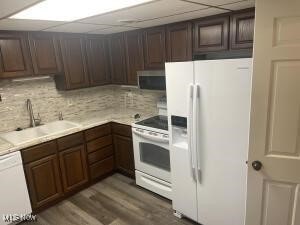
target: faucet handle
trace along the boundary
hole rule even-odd
[[[59,120],[63,120],[63,116],[62,112],[59,112],[58,116]]]
[[[41,125],[41,121],[42,121],[40,114],[38,112],[37,117],[38,118],[34,118],[35,125],[37,126]]]

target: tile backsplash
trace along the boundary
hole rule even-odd
[[[149,112],[157,112],[156,104],[160,97],[165,94],[164,92],[152,91],[144,91],[136,88],[115,86],[111,85],[68,91],[57,91],[53,78],[45,78],[47,79],[24,81],[0,81],[0,92],[2,99],[0,103],[0,132],[11,131],[19,127],[29,127],[29,117],[25,102],[27,98],[31,99],[35,115],[40,114],[43,123],[57,120],[59,112],[62,112],[65,119],[71,119],[75,117],[84,117],[86,113],[103,110],[114,107],[118,110],[136,109],[137,113],[146,111]]]

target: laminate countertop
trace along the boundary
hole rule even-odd
[[[102,111],[98,111],[87,113],[84,118],[82,117],[78,117],[75,115],[65,120],[78,124],[78,127],[72,129],[65,132],[60,132],[59,134],[49,135],[35,139],[31,141],[21,145],[15,146],[11,144],[0,138],[0,156],[3,155],[26,148],[39,144],[52,140],[74,133],[82,131],[98,126],[111,122],[114,122],[126,125],[130,125],[134,122],[138,121],[157,115],[156,113],[152,112],[138,112],[135,110],[117,110],[112,108],[107,110]],[[134,115],[139,113],[141,117],[138,120],[134,119]]]

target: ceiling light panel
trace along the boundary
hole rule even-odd
[[[9,18],[16,19],[26,19],[37,20],[60,21],[72,21],[84,18],[117,10],[133,6],[152,1],[153,0],[75,0],[46,0],[33,6],[14,15]]]

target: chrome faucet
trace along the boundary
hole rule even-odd
[[[35,118],[34,116],[31,100],[29,99],[26,100],[27,109],[29,113],[30,119],[30,127],[34,127],[40,125],[41,121],[40,115],[38,113],[38,118]]]

